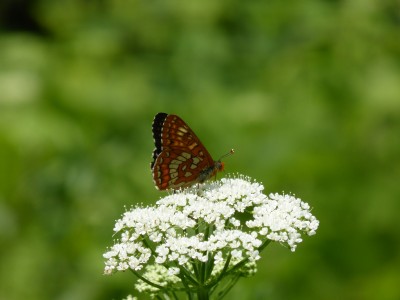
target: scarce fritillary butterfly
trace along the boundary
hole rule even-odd
[[[153,153],[153,159],[151,166],[153,178],[156,188],[160,190],[184,188],[197,183],[202,183],[214,176],[218,172],[224,170],[224,163],[220,160],[214,161],[209,153],[191,129],[181,118],[176,115],[163,113],[158,113],[155,117],[152,125],[152,129],[155,146]],[[233,154],[233,149],[226,155]]]

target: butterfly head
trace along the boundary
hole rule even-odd
[[[224,162],[221,161],[223,158],[231,155],[234,154],[234,149],[231,149],[230,151],[222,156],[221,156],[219,160],[215,162],[215,170],[219,172],[219,171],[223,171],[225,167],[225,166]]]
[[[225,163],[220,161],[221,160],[219,160],[215,162],[215,166],[214,167],[217,172],[223,171],[225,167]]]

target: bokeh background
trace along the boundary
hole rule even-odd
[[[259,264],[259,271],[253,278],[241,280],[230,294],[228,299],[343,299],[388,300],[400,298],[400,2],[387,0],[319,1],[267,1],[205,0],[201,1],[71,0],[1,0],[0,7],[0,300],[34,299],[120,299],[128,294],[138,295],[133,288],[134,276],[127,272],[104,277],[102,255],[113,242],[113,225],[127,207],[137,203],[153,203],[163,194],[154,189],[149,166],[153,146],[151,123],[156,112],[176,113],[189,123],[215,158],[235,147],[235,155],[226,159],[227,171],[248,175],[264,183],[267,192],[291,192],[310,204],[321,223],[316,236],[306,238],[294,253],[278,244],[268,246]]]

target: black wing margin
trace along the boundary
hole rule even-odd
[[[162,151],[162,130],[164,122],[168,115],[169,114],[165,113],[160,112],[159,114],[158,112],[154,118],[152,125],[152,129],[153,137],[155,145],[155,149],[153,151],[153,160],[151,163],[151,170],[153,169],[155,162],[155,161],[158,156]]]

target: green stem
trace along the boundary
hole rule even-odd
[[[191,276],[190,272],[186,270],[187,269],[182,266],[179,266],[179,268],[181,272],[182,276],[184,276],[184,278],[188,279],[193,284],[197,286],[198,284],[198,282]]]
[[[233,287],[236,284],[240,277],[240,275],[237,275],[231,280],[225,289],[218,294],[217,299],[218,300],[219,300],[226,296],[226,295]]]
[[[162,286],[152,282],[141,275],[137,272],[132,269],[129,269],[130,271],[140,279],[150,285],[161,290],[166,289]]]
[[[155,256],[156,255],[153,247],[151,246],[146,237],[143,237],[142,241],[147,248],[149,248],[153,256]]]
[[[194,262],[192,262],[193,271],[196,278],[199,278],[200,276],[198,267],[196,263]]]
[[[198,286],[197,297],[198,295],[198,300],[209,300],[209,290],[204,286]]]
[[[174,299],[178,300],[178,298],[175,292],[172,292],[172,294],[174,297]]]
[[[179,273],[179,277],[181,280],[183,285],[184,285],[186,293],[187,293],[188,297],[189,300],[192,300],[193,299],[192,294],[190,288],[187,283],[184,275],[180,274]]]
[[[229,252],[229,254],[226,261],[223,269],[217,278],[212,281],[212,282],[208,284],[208,287],[212,288],[214,285],[218,284],[223,277],[227,274],[226,271],[230,263],[231,259],[231,255]]]
[[[264,242],[258,249],[260,253],[272,240],[266,239],[268,240],[264,241]]]
[[[206,276],[207,263],[202,262],[200,266],[200,276],[199,281],[201,285],[204,285]]]
[[[211,253],[208,253],[208,260],[206,264],[205,277],[205,281],[207,281],[209,279],[214,267],[214,258]]]

